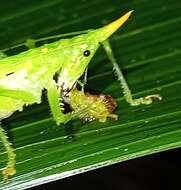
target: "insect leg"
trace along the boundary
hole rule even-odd
[[[113,52],[110,44],[108,40],[107,40],[102,43],[105,50],[109,59],[113,66],[113,68],[121,84],[123,90],[124,96],[126,100],[129,104],[134,106],[137,105],[143,104],[147,104],[147,105],[152,103],[153,101],[153,99],[157,99],[161,100],[163,98],[158,94],[150,95],[143,97],[141,97],[137,99],[133,99],[131,91],[129,87],[119,66],[113,54]]]
[[[86,68],[84,74],[83,82],[79,80],[77,80],[77,82],[80,86],[81,87],[81,91],[84,92],[84,86],[86,85],[87,81],[87,76],[88,68]]]
[[[1,126],[0,124],[0,138],[7,152],[8,156],[8,161],[6,167],[2,172],[4,180],[6,180],[11,176],[15,174],[16,172],[15,166],[16,162],[15,158],[16,156],[14,152],[14,150],[11,145],[11,144],[8,140],[8,138],[5,131],[4,130]]]
[[[87,78],[88,68],[86,68],[84,74],[83,84],[84,84],[81,90],[82,90],[83,93],[84,91],[84,87],[87,83]]]
[[[63,109],[61,103],[60,98],[61,96],[58,90],[56,83],[54,81],[50,81],[47,86],[46,88],[47,90],[47,94],[50,107],[51,111],[53,115],[53,117],[55,120],[58,126],[59,125],[62,123],[65,123],[69,121],[71,119],[71,115],[69,114],[65,114],[60,110]]]

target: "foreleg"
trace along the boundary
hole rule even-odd
[[[55,120],[58,126],[59,125],[62,123],[65,123],[69,121],[71,118],[71,114],[65,114],[62,112],[63,108],[62,106],[63,106],[62,102],[61,101],[61,95],[58,90],[56,83],[53,80],[49,82],[46,88],[47,90],[47,94],[50,107],[53,117]]]
[[[131,105],[136,106],[134,105],[147,104],[151,104],[153,101],[153,99],[157,99],[161,100],[163,98],[158,94],[150,95],[143,97],[141,97],[137,99],[133,99],[131,91],[128,85],[120,68],[115,58],[110,44],[108,40],[107,40],[102,43],[105,50],[109,59],[113,66],[113,68],[117,76],[123,90],[124,96],[127,102]]]

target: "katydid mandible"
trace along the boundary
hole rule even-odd
[[[16,111],[22,111],[24,106],[28,106],[37,103],[37,104],[41,103],[42,90],[46,89],[49,103],[52,115],[57,125],[64,124],[73,118],[76,112],[76,110],[66,114],[62,112],[63,106],[63,101],[77,84],[80,77],[85,71],[90,61],[101,44],[106,52],[121,85],[123,90],[124,96],[127,102],[132,105],[148,104],[152,103],[153,98],[161,99],[161,97],[157,94],[135,99],[132,98],[131,92],[123,75],[114,57],[108,38],[124,24],[133,11],[130,11],[115,21],[101,28],[87,31],[87,32],[68,39],[62,39],[52,43],[28,50],[17,55],[11,56],[0,60],[0,121],[12,115]],[[6,166],[2,172],[4,179],[7,179],[16,173],[15,164],[16,164],[15,157],[15,153],[11,145],[3,128],[0,125],[0,138],[8,154],[8,161]],[[58,81],[54,80],[55,73],[58,77]],[[88,95],[84,96],[80,95],[87,101]],[[72,107],[76,107],[71,101]],[[94,102],[99,101],[93,99]]]

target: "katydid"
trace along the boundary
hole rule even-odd
[[[161,99],[160,95],[151,95],[137,99],[133,99],[131,92],[123,75],[115,59],[108,39],[116,30],[122,26],[124,22],[128,19],[132,12],[131,10],[115,21],[101,28],[88,31],[70,38],[61,39],[61,40],[35,48],[30,49],[17,55],[4,58],[0,60],[0,121],[12,115],[16,111],[22,111],[24,106],[28,106],[37,103],[37,104],[41,103],[42,90],[46,88],[48,100],[53,117],[57,125],[64,124],[66,123],[74,117],[76,112],[78,111],[74,99],[69,102],[75,110],[66,114],[62,111],[64,98],[65,99],[72,94],[70,92],[75,93],[72,89],[76,87],[80,77],[86,70],[90,61],[101,44],[105,50],[119,80],[123,89],[124,96],[127,102],[132,105],[147,104],[151,104],[153,98]],[[16,173],[15,164],[16,164],[15,157],[15,153],[10,143],[4,130],[0,126],[0,137],[8,155],[8,161],[6,166],[2,172],[4,179],[7,179]],[[90,104],[83,102],[88,109],[92,109]],[[98,99],[93,99],[92,102],[96,104],[99,100],[99,96]],[[81,94],[86,100],[89,96]],[[104,104],[98,104],[99,107],[103,105],[103,109],[105,109]],[[54,77],[56,74],[58,78],[55,82]],[[88,120],[92,114],[88,112]],[[31,40],[28,44],[34,45]],[[106,117],[110,114],[108,110]],[[82,104],[79,101],[78,104]]]

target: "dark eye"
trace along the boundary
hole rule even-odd
[[[91,53],[90,50],[85,50],[83,54],[84,54],[84,56],[88,57],[90,54]]]

